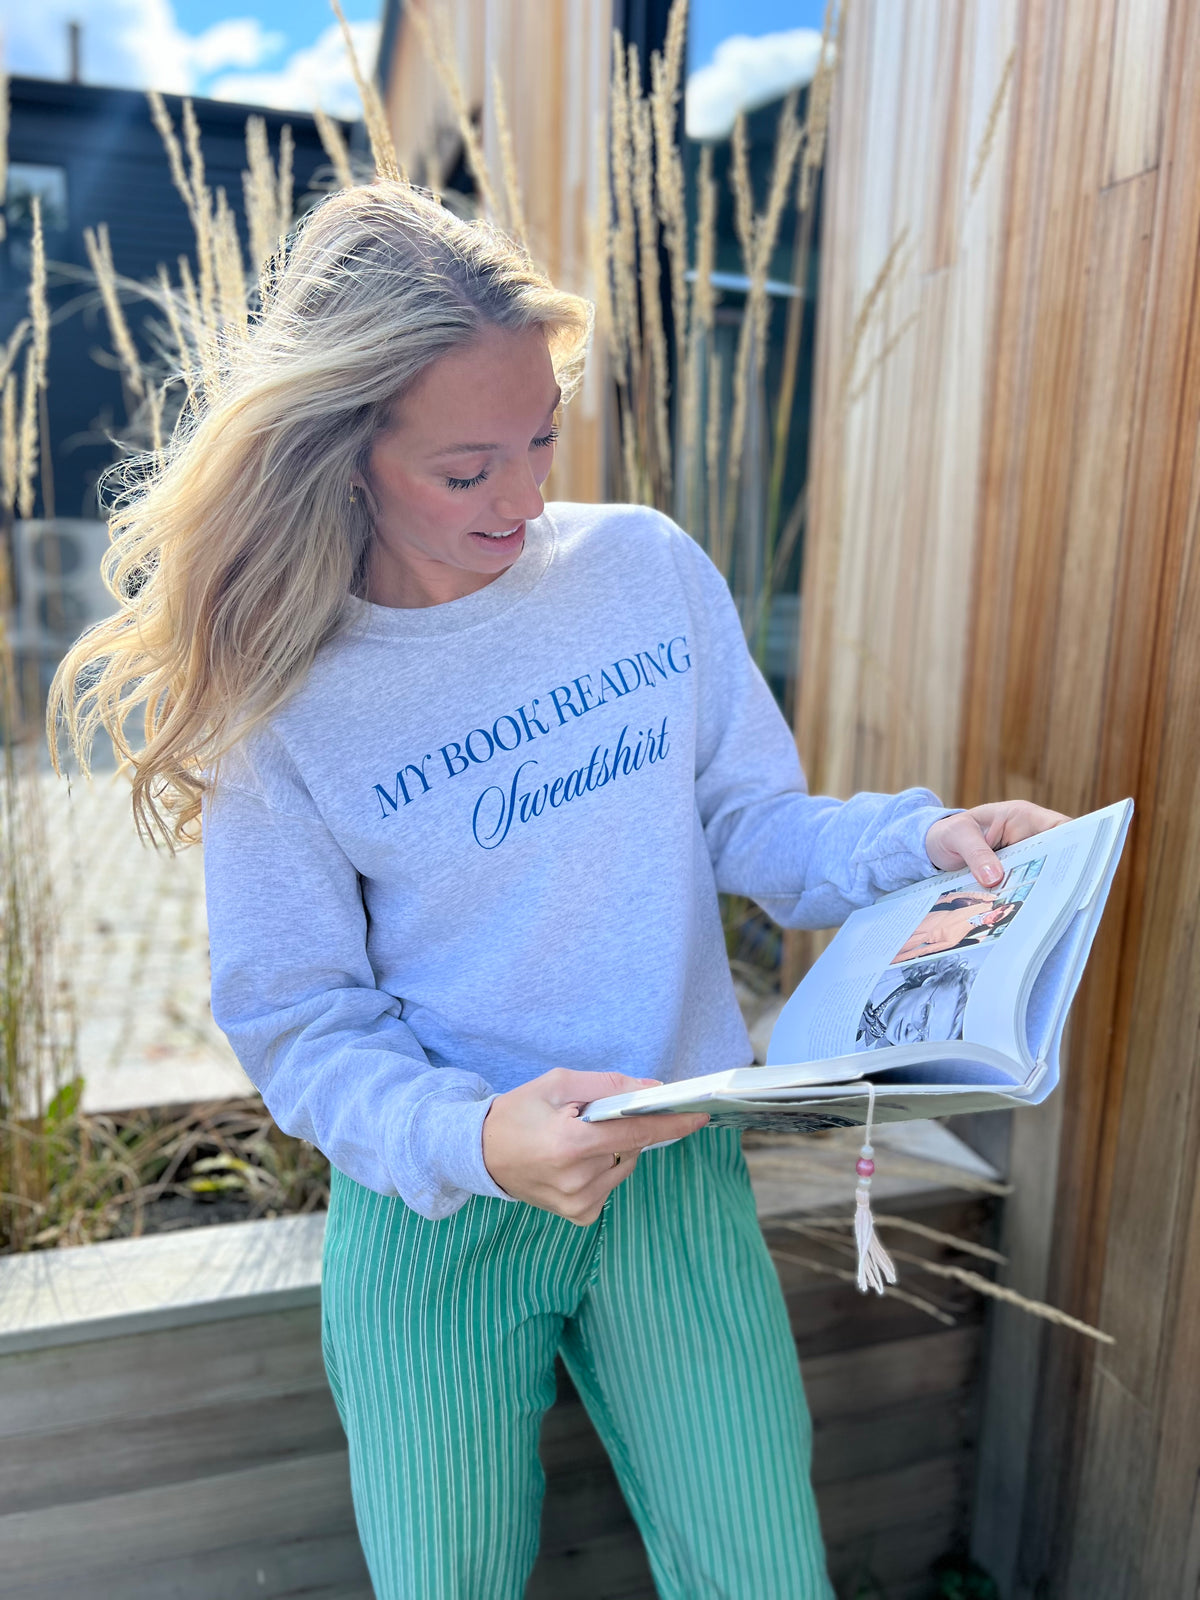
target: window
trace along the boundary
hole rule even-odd
[[[20,275],[28,271],[34,196],[40,200],[43,229],[48,242],[65,235],[68,227],[68,194],[66,168],[56,165],[15,162],[9,165],[5,201],[5,212],[9,264]]]

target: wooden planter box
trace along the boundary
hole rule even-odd
[[[319,1333],[319,1267],[324,1218],[315,1216],[207,1228],[0,1260],[0,1569],[4,1600],[251,1600],[371,1600],[352,1515],[345,1445],[322,1367]],[[793,1262],[780,1262],[816,1428],[815,1473],[832,1570],[847,1594],[869,1578],[889,1600],[913,1600],[929,1591],[928,1563],[968,1534],[980,1332],[979,1312],[963,1296],[959,1325],[945,1329],[898,1300],[869,1298]],[[541,1559],[529,1586],[529,1600],[650,1600],[654,1593],[640,1543],[601,1447],[565,1376],[542,1436],[547,1479]],[[888,1207],[975,1236],[989,1228],[991,1203],[920,1183],[893,1182]],[[784,1251],[819,1256],[821,1248],[771,1223],[783,1213],[813,1212],[824,1194],[786,1180],[777,1151],[755,1182],[768,1239]]]

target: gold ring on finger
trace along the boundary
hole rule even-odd
[[[612,1160],[612,1167],[614,1168],[620,1165],[622,1158],[621,1153],[613,1153]]]

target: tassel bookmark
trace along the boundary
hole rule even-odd
[[[868,1112],[864,1140],[856,1166],[858,1181],[856,1192],[855,1234],[858,1254],[857,1287],[864,1293],[871,1289],[882,1295],[885,1291],[885,1283],[895,1284],[897,1280],[895,1267],[877,1235],[870,1205],[870,1188],[875,1169],[871,1139],[874,1114],[875,1084],[868,1081]]]

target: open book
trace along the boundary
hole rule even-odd
[[[865,1123],[872,1084],[877,1123],[1041,1103],[1057,1084],[1063,1030],[1119,860],[1134,805],[1128,799],[997,852],[1006,874],[999,887],[985,889],[965,870],[924,879],[851,914],[787,1002],[772,1033],[766,1063],[600,1099],[584,1109],[585,1121],[677,1111],[706,1110],[716,1122],[801,1131]]]

